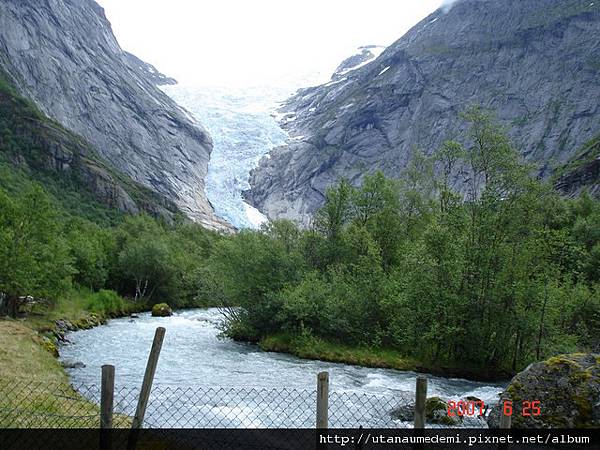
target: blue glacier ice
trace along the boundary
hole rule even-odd
[[[278,125],[274,117],[274,112],[278,105],[292,93],[289,88],[259,87],[243,88],[173,85],[162,89],[180,105],[191,113],[193,117],[207,128],[213,138],[214,146],[209,165],[205,188],[208,198],[212,204],[217,215],[225,219],[238,228],[257,228],[266,218],[257,210],[244,202],[241,192],[249,187],[248,181],[250,171],[257,166],[259,160],[273,148],[285,143],[287,135]]]

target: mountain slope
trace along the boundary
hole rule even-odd
[[[597,135],[583,146],[568,163],[558,169],[555,174],[556,179],[554,184],[557,190],[568,196],[573,197],[579,195],[582,191],[586,190],[594,196],[600,198],[600,135]]]
[[[66,210],[96,221],[113,220],[118,211],[133,214],[145,211],[170,223],[180,212],[176,205],[149,189],[137,183],[104,162],[96,153],[90,144],[41,113],[34,104],[18,94],[5,75],[0,69],[0,187],[9,190],[16,190],[32,181],[41,184],[61,202]]]
[[[550,175],[553,167],[567,161],[573,153],[600,130],[600,64],[600,3],[587,0],[462,0],[447,11],[440,9],[422,21],[370,63],[322,86],[300,90],[282,109],[286,118],[282,126],[292,135],[288,145],[277,149],[264,159],[251,176],[251,190],[245,193],[247,200],[270,217],[286,217],[308,223],[312,214],[322,203],[325,189],[343,175],[357,185],[365,173],[381,168],[387,176],[400,177],[417,146],[429,154],[439,147],[442,142],[459,134],[463,123],[459,114],[471,105],[478,104],[495,111],[500,121],[506,125],[516,146],[528,160],[538,164],[542,176]]]
[[[209,134],[163,93],[139,70],[133,69],[131,60],[119,46],[101,7],[92,0],[0,0],[0,65],[11,77],[19,92],[36,103],[43,113],[89,141],[101,156],[133,179],[175,203],[188,216],[210,228],[223,228],[228,226],[216,218],[204,192],[204,179],[212,146]]]

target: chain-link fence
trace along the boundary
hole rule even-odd
[[[145,428],[315,428],[317,400],[317,389],[232,387],[211,387],[205,386],[181,387],[154,385],[151,392],[143,424]],[[8,382],[0,380],[0,428],[97,428],[100,422],[100,387],[93,385],[70,385],[66,383]],[[414,403],[414,393],[400,393],[393,396],[381,396],[355,392],[341,392],[331,391],[328,396],[328,420],[330,428],[387,428],[412,427],[412,423],[406,419],[411,416]],[[131,426],[139,396],[139,389],[115,386],[113,428],[126,428]]]

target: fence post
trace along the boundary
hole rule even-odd
[[[503,398],[501,400],[500,411],[500,415],[499,428],[502,429],[510,429],[511,427],[511,416],[509,415],[504,414],[504,410],[503,406],[504,402],[507,399]]]
[[[328,404],[329,382],[329,372],[319,372],[317,379],[317,405],[316,428],[319,429],[328,429]]]
[[[142,428],[146,410],[151,389],[165,333],[165,327],[157,327],[147,364],[145,373],[135,414],[132,423],[132,429],[127,444],[127,450],[132,450],[136,449],[140,430]]]
[[[142,428],[145,414],[150,393],[163,341],[166,329],[162,327],[158,327],[156,330],[152,346],[148,360],[135,415],[132,424],[132,428],[137,429]]]
[[[414,417],[414,429],[421,429],[425,427],[425,418],[426,413],[425,408],[427,396],[427,379],[425,376],[419,375],[416,381],[416,395]]]
[[[101,390],[100,413],[100,426],[101,430],[100,439],[100,446],[101,450],[109,450],[111,446],[110,432],[108,430],[112,429],[113,416],[114,394],[114,385],[115,367],[111,365],[103,365],[101,369]]]
[[[506,415],[504,412],[504,402],[511,400],[503,395],[500,400],[500,410],[499,429],[511,429],[511,415]],[[498,450],[508,450],[508,443],[498,444]]]

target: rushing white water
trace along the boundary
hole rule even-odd
[[[273,147],[284,144],[287,136],[279,126],[272,115],[278,104],[292,94],[290,88],[261,87],[245,88],[199,87],[181,85],[165,86],[164,91],[192,114],[194,118],[206,127],[213,138],[214,145],[206,179],[206,193],[217,214],[239,228],[257,227],[266,219],[260,212],[243,201],[241,192],[249,187],[248,181],[250,170],[257,165],[260,158],[269,152]]]
[[[68,370],[73,383],[99,384],[102,364],[113,364],[116,368],[116,386],[121,387],[139,387],[156,327],[163,326],[167,331],[155,379],[155,385],[186,388],[247,387],[281,390],[305,389],[314,391],[316,374],[325,370],[330,373],[331,391],[337,394],[379,396],[396,399],[404,395],[412,396],[417,375],[413,372],[369,368],[317,361],[304,360],[285,354],[264,352],[254,345],[239,343],[220,338],[217,325],[222,317],[216,309],[185,310],[169,318],[153,318],[147,313],[131,321],[127,318],[112,320],[104,326],[68,334],[69,343],[60,349],[61,360],[82,362],[87,366]],[[454,399],[475,396],[490,404],[495,403],[502,388],[499,384],[480,383],[459,379],[428,376],[428,394]],[[228,398],[231,404],[244,407],[249,400],[245,398]],[[187,408],[174,404],[182,399],[163,398],[162,403],[174,405],[170,409]],[[310,403],[297,406],[308,408],[307,417],[312,420]],[[260,404],[268,413],[274,405]],[[257,394],[256,401],[265,402],[264,396]],[[281,399],[294,402],[294,395]],[[201,403],[209,403],[215,399],[207,399]],[[303,421],[296,426],[307,426]],[[232,425],[243,426],[243,422]]]

